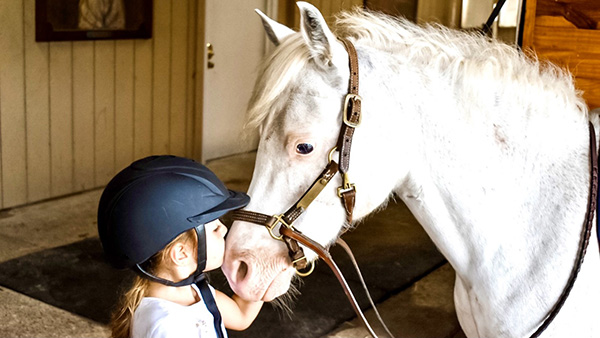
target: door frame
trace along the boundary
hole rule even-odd
[[[194,21],[195,29],[194,31],[196,36],[195,41],[193,61],[195,59],[194,72],[192,75],[194,90],[194,108],[192,142],[192,150],[191,154],[193,159],[201,161],[202,157],[203,124],[204,88],[204,65],[206,61],[206,52],[205,48],[206,42],[206,30],[205,26],[206,18],[206,0],[196,0],[195,20]],[[265,8],[268,10],[266,14],[275,19],[278,17],[279,7],[280,0],[265,0]],[[267,53],[272,47],[267,38],[264,48]]]

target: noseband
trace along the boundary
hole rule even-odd
[[[337,188],[337,193],[341,200],[346,213],[346,219],[350,223],[352,219],[355,202],[356,188],[354,184],[350,182],[348,175],[351,148],[354,131],[361,123],[361,98],[358,94],[359,84],[358,60],[356,51],[352,43],[343,39],[339,39],[344,45],[349,55],[350,76],[348,93],[344,99],[342,123],[337,145],[331,149],[328,155],[328,163],[322,172],[303,195],[284,213],[272,216],[247,210],[239,210],[232,213],[232,219],[249,222],[265,226],[274,239],[284,241],[288,249],[289,255],[296,270],[300,276],[306,276],[313,272],[314,266],[314,260],[307,271],[302,271],[308,267],[309,262],[297,240],[288,235],[283,229],[288,229],[299,233],[292,225],[297,219],[319,195],[335,175],[339,172],[342,177],[342,185]],[[336,150],[339,154],[339,164],[332,158]]]

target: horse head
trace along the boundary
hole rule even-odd
[[[336,156],[335,146],[339,136],[345,98],[348,92],[349,70],[347,51],[327,25],[321,13],[309,3],[298,2],[301,17],[300,32],[296,32],[272,20],[259,12],[269,39],[277,46],[261,67],[249,106],[249,126],[260,129],[260,137],[255,168],[248,193],[252,199],[247,209],[270,215],[279,215],[303,195],[328,162],[328,154]],[[392,157],[388,145],[398,143],[398,138],[409,137],[411,129],[405,124],[397,126],[397,134],[388,132],[387,123],[396,123],[396,120],[370,119],[371,112],[381,105],[390,105],[389,98],[377,91],[373,82],[386,80],[368,76],[372,63],[359,48],[362,111],[367,116],[355,131],[349,172],[349,180],[356,185],[357,192],[354,219],[360,219],[384,203],[394,188],[401,183],[402,172],[407,170],[398,165],[383,166],[381,161],[404,153],[402,149],[395,149]],[[243,298],[269,301],[287,292],[295,272],[284,243],[273,239],[265,227],[245,222],[236,221],[229,232],[223,269],[233,290]],[[292,226],[325,247],[334,242],[343,228],[351,225],[346,222],[346,215],[336,189],[343,184],[338,174]],[[305,249],[306,256],[311,261],[318,258],[312,251]]]

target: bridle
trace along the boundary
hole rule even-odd
[[[231,215],[233,220],[245,221],[265,226],[272,238],[283,241],[287,245],[289,255],[298,275],[304,277],[310,275],[314,269],[314,261],[310,262],[310,266],[307,271],[301,271],[307,268],[309,263],[299,242],[315,252],[331,269],[340,283],[354,310],[371,336],[377,337],[360,308],[347,282],[326,248],[306,236],[293,227],[293,224],[323,190],[335,175],[339,172],[342,178],[342,185],[336,189],[346,213],[346,220],[351,224],[355,204],[356,188],[354,184],[350,182],[348,173],[353,135],[355,130],[361,124],[361,98],[358,94],[359,86],[358,57],[355,49],[352,43],[344,39],[340,39],[349,54],[349,61],[350,75],[348,92],[344,100],[341,128],[336,146],[329,151],[327,164],[321,173],[302,196],[284,213],[277,215],[268,215],[246,210],[235,210]],[[367,294],[368,299],[383,327],[392,338],[392,335],[379,314],[369,294],[357,264],[351,251],[344,241],[338,238],[337,242],[348,254],[358,274]],[[339,164],[333,159],[333,155],[337,150],[339,154]],[[279,235],[276,231],[277,226]]]
[[[337,188],[337,193],[341,200],[346,213],[346,218],[349,224],[352,220],[356,193],[356,187],[349,179],[348,172],[350,160],[350,153],[354,131],[361,124],[361,98],[358,94],[359,86],[358,59],[353,43],[343,39],[339,39],[345,46],[349,56],[350,77],[348,92],[344,100],[342,123],[337,145],[330,150],[328,156],[328,162],[325,168],[304,194],[284,213],[277,215],[268,215],[246,210],[238,210],[232,213],[232,219],[263,225],[268,229],[269,233],[274,239],[284,241],[288,248],[290,257],[295,268],[300,276],[307,276],[314,270],[314,261],[308,271],[304,272],[302,270],[306,269],[309,263],[302,249],[298,244],[297,239],[288,236],[289,232],[283,229],[287,229],[298,232],[292,225],[297,219],[319,195],[335,175],[339,172],[342,177],[342,185]],[[339,164],[332,158],[336,150],[339,154]]]
[[[272,238],[283,241],[287,245],[289,255],[298,275],[304,277],[310,275],[314,269],[314,261],[310,262],[311,266],[305,271],[309,263],[299,242],[315,252],[322,259],[328,264],[343,288],[356,313],[371,336],[377,337],[367,321],[345,279],[326,248],[306,236],[293,227],[293,224],[323,190],[335,175],[339,172],[342,177],[342,185],[336,189],[345,210],[348,223],[352,222],[356,193],[356,187],[349,179],[348,172],[353,135],[355,130],[360,124],[362,119],[361,110],[361,103],[362,99],[358,94],[359,85],[358,58],[355,48],[351,42],[344,39],[340,39],[348,52],[350,73],[348,92],[344,100],[341,128],[336,146],[329,151],[327,164],[322,172],[303,195],[284,213],[277,215],[268,215],[246,210],[237,210],[232,213],[232,219],[249,222],[265,226]],[[593,125],[589,122],[591,174],[590,190],[585,221],[576,262],[567,283],[561,295],[543,322],[530,337],[538,337],[549,325],[559,312],[570,293],[583,263],[593,226],[594,212],[596,208],[598,188],[598,155],[596,149],[595,131]],[[362,280],[358,267],[349,248],[340,237],[336,242],[341,245],[349,255]],[[377,316],[388,334],[392,336],[380,316],[367,291],[368,298]],[[339,164],[332,158],[336,150],[339,154]],[[279,235],[275,232],[278,226]]]

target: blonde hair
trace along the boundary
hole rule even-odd
[[[118,338],[127,338],[131,336],[132,321],[134,313],[141,301],[146,295],[151,282],[147,279],[136,276],[131,286],[121,297],[118,306],[111,316],[109,326],[111,330],[111,337]],[[175,244],[180,243],[186,244],[190,242],[195,251],[196,249],[197,237],[194,229],[191,229],[178,236],[158,252],[149,259],[145,265],[149,272],[154,274],[167,260],[170,250]]]

